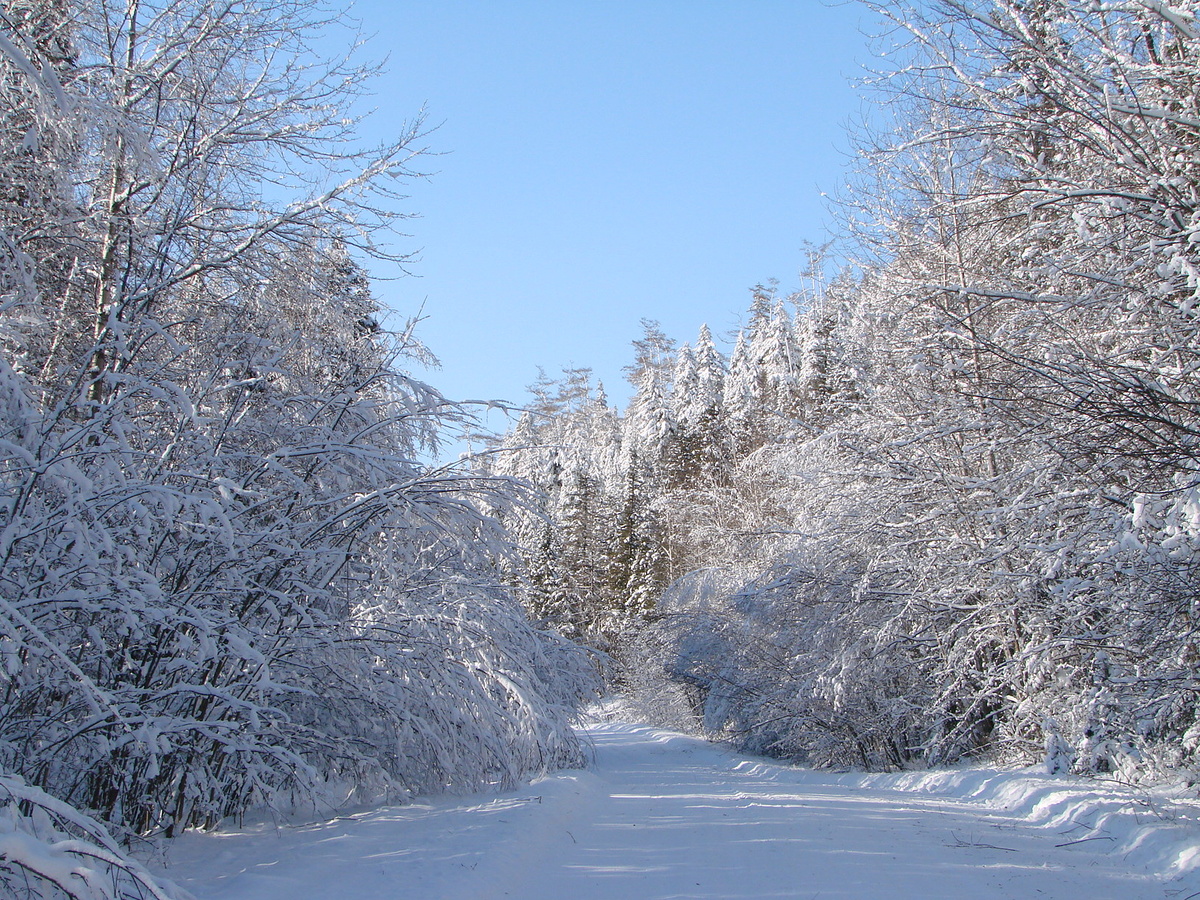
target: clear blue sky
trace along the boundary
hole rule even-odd
[[[440,155],[423,161],[432,178],[411,186],[410,248],[421,250],[411,278],[377,284],[377,295],[404,316],[426,304],[420,335],[443,363],[424,377],[450,398],[523,400],[540,364],[553,375],[563,366],[591,366],[614,401],[623,405],[630,391],[621,376],[642,317],[657,319],[676,341],[691,341],[703,322],[718,336],[736,327],[753,285],[776,277],[784,291],[798,287],[804,241],[824,241],[831,220],[822,191],[835,193],[844,181],[848,147],[845,128],[862,110],[853,80],[868,59],[869,14],[855,4],[827,5],[819,0],[424,0],[357,0],[352,11],[369,35],[368,56],[388,55],[388,73],[376,85],[374,129],[412,116],[424,105],[434,130],[427,144]]]

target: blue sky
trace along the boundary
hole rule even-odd
[[[827,5],[819,0],[607,0],[429,0],[420,3],[357,0],[352,11],[371,38],[368,56],[388,55],[387,73],[376,85],[374,130],[411,117],[424,105],[433,130],[426,142],[438,155],[422,161],[431,178],[411,185],[407,208],[421,216],[406,223],[412,238],[399,246],[420,250],[411,278],[380,282],[376,294],[402,315],[426,312],[419,333],[443,364],[425,377],[450,398],[522,400],[540,365],[553,374],[564,366],[591,366],[615,403],[625,403],[629,390],[620,375],[643,317],[657,319],[677,341],[691,341],[703,322],[718,336],[736,328],[753,284],[776,277],[784,290],[798,287],[804,241],[824,241],[831,219],[823,192],[836,193],[846,178],[847,126],[862,113],[858,90],[851,83],[868,59],[869,15],[855,4]]]

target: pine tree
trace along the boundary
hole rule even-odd
[[[603,615],[603,611],[612,607],[615,599],[606,582],[606,564],[605,555],[615,519],[610,498],[605,496],[602,481],[595,475],[581,467],[574,470],[562,492],[555,513],[555,526],[561,537],[563,566],[569,573],[576,595],[575,620],[591,629]],[[578,634],[585,634],[582,627]]]
[[[698,388],[698,376],[696,359],[689,344],[683,343],[677,353],[671,383],[671,411],[673,420],[685,429],[692,419],[692,404]]]
[[[725,481],[732,458],[731,441],[723,403],[725,380],[725,361],[716,349],[707,326],[702,326],[694,352],[685,344],[686,354],[681,351],[672,394],[672,411],[676,425],[674,434],[665,451],[663,473],[666,486],[671,489],[697,489]]]
[[[757,412],[754,368],[750,356],[748,342],[744,331],[739,331],[729,362],[728,374],[723,385],[722,406],[729,427],[735,454],[740,458],[761,444],[762,421]]]
[[[676,424],[672,415],[669,399],[662,383],[659,368],[648,367],[643,370],[641,381],[625,415],[622,444],[626,455],[627,467],[633,467],[635,457],[650,466],[656,465],[661,459],[676,430]]]
[[[697,382],[691,414],[687,417],[694,422],[704,415],[721,407],[723,394],[726,366],[726,361],[716,348],[709,328],[706,324],[701,326],[694,352]]]
[[[665,543],[660,522],[652,500],[651,468],[635,455],[631,459],[625,482],[621,508],[615,526],[609,551],[609,584],[616,600],[609,627],[617,632],[652,614],[657,599],[667,581]]]
[[[758,326],[751,330],[748,349],[749,359],[753,374],[755,414],[762,417],[771,435],[782,434],[788,430],[792,422],[800,417],[802,410],[802,390],[800,384],[801,352],[793,332],[792,320],[782,300],[778,300],[765,317],[760,318]]]

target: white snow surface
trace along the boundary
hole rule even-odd
[[[1016,771],[974,769],[881,775],[808,771],[736,754],[695,738],[634,724],[595,722],[584,729],[595,750],[591,768],[549,775],[516,792],[377,808],[318,822],[286,825],[264,824],[207,834],[189,833],[173,844],[160,873],[201,900],[485,900],[492,897],[532,900],[750,900],[754,898],[922,898],[1043,898],[1103,900],[1200,897],[1200,806],[1194,788],[1137,789],[1115,783]]]

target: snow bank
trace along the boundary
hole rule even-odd
[[[14,776],[0,775],[0,860],[0,896],[17,900],[188,900],[190,895],[168,882],[159,882],[137,862],[127,857],[100,823]]]
[[[1170,880],[1200,871],[1200,787],[1184,783],[1137,786],[1105,778],[1045,774],[1038,769],[963,768],[895,773],[827,772],[790,767],[778,761],[727,751],[729,770],[780,783],[807,783],[814,778],[852,788],[915,793],[973,805],[1046,830],[1058,846],[1100,844],[1132,865]],[[646,730],[664,744],[700,740],[674,732],[616,723],[628,709],[622,701],[610,701],[588,710],[596,721],[607,722],[610,729]]]
[[[1140,787],[1110,780],[1062,775],[1048,776],[1030,768],[1017,770],[966,768],[948,770],[881,774],[841,773],[828,780],[853,788],[911,792],[974,805],[1048,831],[1060,847],[1100,842],[1129,864],[1172,880],[1200,869],[1200,793],[1195,786],[1182,784]],[[782,781],[803,780],[807,772],[766,761],[750,760],[738,755],[730,765],[734,771]]]
[[[851,776],[873,786],[960,798],[1008,814],[1055,833],[1063,846],[1088,842],[1104,842],[1132,864],[1175,878],[1200,868],[1200,801],[1196,787],[1180,784],[1144,788],[1104,779],[1044,775],[1031,770],[1000,770],[970,769],[935,772]]]

